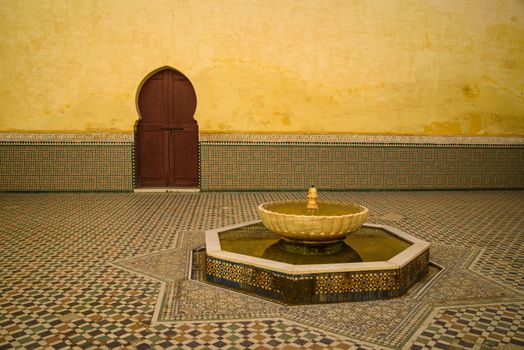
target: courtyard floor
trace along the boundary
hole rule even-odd
[[[315,305],[287,306],[188,279],[190,250],[204,245],[204,230],[257,220],[256,205],[268,201],[303,198],[305,194],[294,192],[155,193],[0,193],[0,349],[344,349],[524,349],[524,191],[407,191],[403,192],[320,192],[320,199],[356,202],[370,208],[369,222],[390,225],[431,243],[431,262],[442,267],[400,298],[378,301]]]

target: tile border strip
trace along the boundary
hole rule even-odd
[[[312,145],[389,145],[444,146],[462,146],[469,145],[477,147],[481,146],[516,147],[524,147],[524,137],[463,136],[418,136],[396,135],[328,134],[292,134],[232,133],[208,133],[204,132],[199,134],[199,142],[205,144],[294,144],[301,145],[305,144]],[[105,132],[95,133],[22,133],[0,132],[0,143],[61,143],[81,143],[85,142],[108,143],[134,143],[134,132],[110,133]]]
[[[0,132],[0,144],[71,144],[75,144],[79,143],[84,144],[88,143],[105,144],[113,144],[117,143],[126,144],[134,144],[134,133],[10,133]]]
[[[473,143],[469,144],[451,143],[397,143],[375,142],[292,142],[268,142],[264,141],[258,142],[247,142],[225,141],[199,141],[201,146],[253,146],[298,146],[296,147],[305,146],[336,147],[367,147],[371,148],[376,147],[399,147],[422,148],[519,148],[517,149],[524,148],[524,143],[520,144],[477,144]]]
[[[494,145],[499,146],[517,146],[524,147],[524,137],[493,137],[471,136],[414,136],[392,135],[371,135],[349,134],[252,134],[242,133],[236,134],[200,133],[200,142],[206,144],[294,144],[345,145],[349,144],[360,145],[378,144],[379,145],[391,145],[442,146],[469,145],[477,147]]]

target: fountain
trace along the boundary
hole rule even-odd
[[[367,218],[368,209],[360,205],[334,202],[322,202],[320,208],[317,202],[317,191],[313,185],[308,192],[308,199],[306,207],[302,201],[273,202],[262,204],[258,207],[259,215],[264,225],[272,232],[278,235],[285,241],[292,243],[284,246],[291,248],[298,246],[303,246],[304,254],[307,254],[308,248],[324,248],[330,252],[334,252],[334,249],[330,249],[334,243],[342,242],[350,233],[360,228]]]
[[[357,204],[325,201],[317,201],[317,191],[313,186],[309,189],[307,201],[286,201],[265,203],[257,207],[261,220],[208,231],[206,233],[206,274],[208,282],[289,304],[302,304],[383,299],[399,296],[427,273],[429,264],[429,244],[391,226],[366,224],[368,209]]]

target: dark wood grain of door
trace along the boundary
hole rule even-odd
[[[151,76],[143,85],[139,94],[138,103],[141,117],[136,126],[135,134],[136,138],[137,187],[198,187],[198,124],[193,118],[196,107],[196,97],[193,86],[183,74],[172,69],[164,69]]]

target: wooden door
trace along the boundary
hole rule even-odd
[[[143,85],[139,93],[138,102],[141,117],[136,126],[135,136],[136,140],[137,187],[198,187],[198,124],[193,118],[196,107],[196,96],[192,84],[183,74],[172,69],[165,69],[151,76]]]

